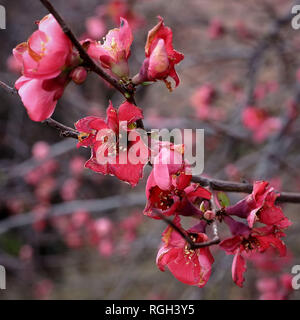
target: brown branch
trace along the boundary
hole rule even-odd
[[[59,130],[61,136],[65,137],[69,137],[77,139],[79,134],[76,130],[65,125],[51,118],[49,118],[42,122],[48,124],[49,126],[58,130]],[[1,81],[0,82],[0,86],[6,91],[11,94],[16,95],[18,95],[18,91],[14,88],[11,87],[5,83]]]
[[[222,191],[228,192],[251,193],[253,189],[253,188],[252,184],[246,183],[241,183],[216,179],[208,178],[197,176],[193,176],[192,179],[193,182],[198,183],[203,186],[210,186],[212,189]],[[278,203],[279,202],[300,203],[300,193],[286,192],[280,192],[280,196],[277,199]]]
[[[47,124],[51,127],[57,129],[60,133],[60,135],[64,137],[68,137],[78,139],[78,136],[79,132],[70,127],[66,126],[59,122],[51,118],[49,118],[42,122]]]
[[[16,89],[9,86],[5,83],[1,81],[0,82],[0,86],[7,92],[13,95],[17,94],[17,90]]]
[[[88,54],[64,20],[48,0],[40,0],[41,2],[55,18],[61,27],[63,31],[78,51],[83,61],[85,66],[89,68],[89,70],[94,72],[104,79],[124,96],[127,101],[132,103],[136,105],[134,97],[134,86],[132,85],[130,89],[125,86],[121,84],[115,79],[101,69],[93,60]],[[143,120],[137,120],[136,122],[138,128],[144,129]]]
[[[186,232],[173,223],[174,222],[167,218],[162,214],[162,213],[157,210],[154,210],[155,213],[166,223],[178,233],[179,233],[182,238],[188,243],[189,247],[189,249],[193,250],[206,247],[220,243],[220,240],[217,234],[215,234],[215,231],[214,232],[215,235],[213,239],[209,241],[200,243],[197,243],[193,242],[193,241]],[[216,229],[215,221],[213,226],[214,228],[214,230]]]
[[[251,193],[253,189],[252,185],[248,183],[241,183],[208,178],[197,176],[193,176],[192,181],[199,184],[203,186],[210,186],[212,189],[217,190],[229,192],[236,192]],[[57,129],[60,132],[61,136],[74,138],[77,139],[78,137],[78,133],[76,130],[64,125],[57,121],[51,118],[48,119],[43,122],[46,123],[53,128]],[[282,202],[296,203],[300,203],[300,193],[285,192],[281,192],[279,198],[278,196],[277,201]],[[17,94],[17,91],[12,88],[0,80],[0,86],[4,88],[8,92],[13,94]],[[135,103],[133,96],[131,102]]]
[[[136,104],[134,97],[134,90],[129,93],[127,89],[113,78],[103,71],[90,57],[67,25],[63,19],[48,0],[40,0],[41,2],[55,18],[60,25],[63,31],[77,49],[86,66],[88,66],[90,70],[96,73],[113,86],[117,90],[123,94],[127,101]],[[230,192],[240,192],[251,193],[253,188],[251,184],[233,182],[194,176],[192,180],[204,186],[210,186],[215,190],[220,190]],[[79,133],[77,131],[58,122],[50,118],[44,121],[52,127],[60,131],[62,136],[77,138]],[[298,193],[282,192],[277,200],[283,202],[300,203],[300,194]],[[276,21],[274,29],[269,33],[265,39],[261,41],[261,44],[277,36],[279,28],[287,23],[289,16],[277,21]],[[13,94],[17,93],[15,89],[10,87],[4,83],[0,81],[0,86],[4,88],[8,92]],[[140,119],[137,124],[139,128],[144,128],[143,123]],[[257,58],[251,58],[255,61]],[[258,49],[260,45],[256,50],[260,52]]]

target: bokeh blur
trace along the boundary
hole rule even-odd
[[[286,242],[289,252],[287,258],[279,259],[271,252],[263,258],[258,256],[249,261],[244,288],[237,287],[231,279],[232,257],[215,247],[211,248],[215,261],[211,278],[204,288],[191,287],[177,281],[169,271],[162,272],[156,267],[155,259],[165,225],[163,221],[155,221],[143,215],[145,200],[145,183],[151,169],[146,167],[143,179],[135,189],[111,176],[103,176],[82,167],[91,154],[89,149],[77,148],[75,139],[60,137],[59,133],[45,124],[31,121],[18,96],[11,95],[0,89],[0,265],[5,266],[7,273],[7,290],[0,290],[0,299],[276,299],[276,294],[284,288],[288,293],[285,298],[300,299],[299,291],[289,289],[289,278],[292,266],[300,263],[300,204],[282,204],[282,208],[293,224],[287,231]],[[174,48],[184,54],[185,58],[176,68],[180,78],[180,84],[171,94],[162,81],[139,88],[136,95],[137,105],[143,109],[146,128],[205,128],[205,175],[215,178],[236,181],[268,180],[277,190],[300,192],[300,156],[299,152],[300,122],[298,115],[300,108],[300,57],[300,30],[294,30],[291,25],[291,0],[130,0],[126,1],[104,0],[52,0],[53,4],[80,39],[88,38],[101,39],[112,28],[118,26],[119,17],[125,15],[133,29],[134,39],[130,60],[131,76],[137,73],[144,59],[144,49],[147,33],[157,22],[158,15],[163,17],[166,25],[173,29]],[[0,30],[0,79],[12,86],[20,74],[20,69],[12,57],[12,48],[26,40],[36,29],[35,23],[48,13],[38,0],[1,0],[0,4],[6,8],[7,22],[6,30]],[[90,74],[83,85],[69,84],[52,117],[71,128],[78,119],[90,115],[104,115],[110,98],[116,107],[123,101],[121,95],[106,85],[96,74]],[[243,194],[228,193],[232,204],[242,198]]]

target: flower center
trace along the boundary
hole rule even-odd
[[[260,244],[257,238],[252,236],[251,235],[248,239],[244,239],[242,242],[242,244],[246,252],[247,251],[255,250],[259,249],[260,245]]]

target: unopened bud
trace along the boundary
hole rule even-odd
[[[213,211],[209,210],[204,213],[204,218],[207,220],[213,220],[215,217],[215,213]]]
[[[85,81],[87,76],[87,72],[85,68],[83,67],[77,67],[71,72],[70,76],[75,83],[77,84],[81,84]]]
[[[148,73],[150,77],[154,79],[159,75],[167,71],[169,67],[169,62],[168,55],[166,50],[165,43],[163,39],[160,39],[157,44],[150,56]]]

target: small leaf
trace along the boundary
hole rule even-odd
[[[147,81],[146,82],[142,82],[141,85],[146,86],[153,84],[153,82]]]
[[[203,212],[205,212],[206,211],[204,201],[202,201],[200,206],[200,210]]]
[[[221,191],[217,193],[217,198],[219,203],[221,207],[225,208],[229,206],[230,205],[230,201],[226,193],[222,191]]]

